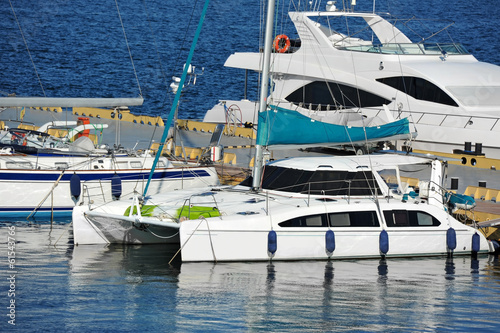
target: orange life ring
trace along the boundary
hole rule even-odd
[[[275,50],[280,53],[284,53],[288,51],[291,45],[291,43],[289,37],[284,34],[279,34],[274,40],[273,45]]]

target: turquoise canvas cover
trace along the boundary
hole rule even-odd
[[[348,144],[359,142],[387,140],[392,137],[406,135],[410,136],[410,131],[409,120],[406,118],[378,126],[366,127],[359,127],[340,125],[322,122],[310,118],[296,111],[290,110],[275,106],[270,106],[270,109],[259,113],[259,120],[257,134],[257,144],[262,146],[285,145],[308,145],[317,143]]]

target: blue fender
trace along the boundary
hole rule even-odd
[[[388,253],[389,249],[389,238],[388,234],[386,230],[382,230],[379,236],[379,248],[381,253],[385,255],[386,254]]]
[[[335,249],[335,236],[333,231],[332,230],[328,230],[325,235],[325,242],[327,253],[333,253]]]
[[[268,234],[268,251],[272,256],[277,250],[277,235],[275,231],[273,230],[271,230]]]

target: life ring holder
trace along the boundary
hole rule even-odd
[[[275,37],[273,44],[274,49],[279,53],[283,53],[287,52],[290,48],[291,44],[290,40],[288,36],[284,34],[280,34]]]

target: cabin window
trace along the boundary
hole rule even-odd
[[[355,211],[357,212],[334,213],[330,213],[328,216],[331,227],[378,227],[380,224],[376,212],[372,211]]]
[[[69,167],[68,163],[64,162],[56,162],[55,165],[56,169],[59,170],[65,170],[69,168]]]
[[[6,162],[6,167],[9,169],[33,169],[33,165],[29,162],[12,161],[10,162]]]
[[[165,168],[166,166],[165,162],[161,160],[159,160],[157,164],[159,168],[160,167]]]
[[[130,164],[132,168],[142,168],[142,163],[139,161],[131,161]]]
[[[395,77],[389,77],[377,79],[377,81],[390,86],[411,96],[416,99],[452,106],[458,107],[458,104],[446,93],[441,89],[432,83],[424,79],[416,77],[406,76],[399,76]]]
[[[327,226],[326,219],[326,215],[324,214],[316,214],[318,215],[313,215],[297,217],[280,223],[279,224],[280,227],[325,227]]]
[[[376,211],[357,211],[355,212],[332,213],[326,214],[319,214],[297,217],[279,223],[279,227],[327,227],[329,223],[331,227],[378,227],[380,226]]]
[[[429,214],[421,211],[392,210],[384,211],[384,216],[388,227],[407,227],[430,226],[439,226],[440,222],[436,218]]]
[[[333,82],[315,81],[304,86],[296,90],[286,97],[285,99],[290,102],[305,108],[310,108],[314,110],[320,110],[324,111],[331,110],[364,107],[375,107],[389,104],[391,101],[372,93],[349,86]]]

